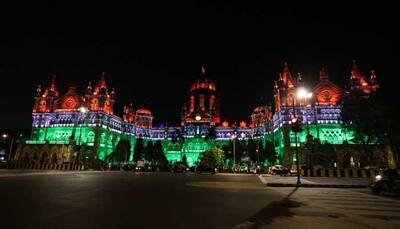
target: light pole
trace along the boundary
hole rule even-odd
[[[292,126],[292,131],[294,132],[295,142],[295,148],[296,166],[297,184],[298,185],[302,184],[301,183],[300,178],[300,173],[299,168],[300,170],[299,160],[298,149],[297,132],[301,131],[300,130],[298,124],[299,126],[299,121],[296,116],[295,105],[295,99],[293,96],[292,100],[293,118],[291,122]]]
[[[294,132],[295,142],[295,152],[296,160],[297,180],[297,185],[301,185],[300,176],[300,165],[298,149],[298,144],[297,133],[302,131],[301,127],[300,126],[300,121],[296,116],[295,103],[295,99],[293,96],[292,101],[292,105],[294,118],[292,120],[292,131]],[[306,100],[307,98],[311,98],[312,94],[313,93],[309,92],[304,88],[299,88],[297,91],[297,98],[300,99],[304,99],[304,106],[306,106]],[[308,129],[308,124],[307,127]]]
[[[11,136],[11,140],[9,148],[8,157],[7,161],[9,162],[11,159],[12,148],[13,146],[14,141],[14,137]],[[2,137],[5,141],[9,136],[8,134],[4,133],[2,136]]]
[[[235,169],[236,161],[236,157],[235,153],[236,155],[235,143],[236,139],[236,135],[234,133],[231,137],[231,138],[233,142],[233,168]]]
[[[305,123],[307,131],[306,142],[308,142],[312,141],[312,135],[310,135],[310,132],[308,122],[309,122],[307,116],[307,99],[310,99],[313,95],[313,93],[304,88],[299,88],[298,91],[297,95],[299,99],[303,99],[304,103],[304,110],[303,121],[307,123]],[[311,155],[312,154],[308,153],[309,154],[307,158],[307,166],[309,166],[311,162]]]
[[[81,142],[82,128],[82,124],[84,123],[81,123],[79,136],[78,137],[78,149],[76,159],[76,164],[79,164],[79,160],[81,148]],[[88,111],[88,109],[86,107],[82,106],[78,108],[78,112],[82,114],[84,117]],[[86,118],[83,118],[83,122],[85,119]]]

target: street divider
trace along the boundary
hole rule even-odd
[[[17,169],[38,170],[57,170],[64,171],[73,170],[82,171],[86,169],[84,165],[68,164],[53,164],[33,163],[17,163],[14,162],[10,163],[0,164],[0,169]]]
[[[301,174],[305,177],[335,177],[356,178],[373,178],[377,175],[383,175],[383,170],[381,169],[336,169],[328,168],[330,169],[322,168],[314,168],[312,169],[305,169],[307,170],[302,169]],[[400,174],[400,170],[398,170],[399,172]]]

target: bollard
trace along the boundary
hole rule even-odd
[[[326,175],[326,169],[322,168],[321,167],[320,172],[321,177],[325,177]]]
[[[349,170],[348,169],[344,169],[344,172],[345,176],[343,177],[349,177]]]
[[[329,173],[329,177],[334,177],[333,170],[334,169],[329,169],[328,172]]]
[[[358,174],[356,169],[352,169],[352,177],[354,178],[358,178]]]
[[[337,177],[341,177],[341,170],[339,169],[337,169]]]
[[[363,169],[361,172],[362,174],[362,178],[367,178],[367,175],[366,170]]]

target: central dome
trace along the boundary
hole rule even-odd
[[[195,82],[193,83],[190,89],[190,91],[192,91],[202,89],[216,91],[216,87],[212,80],[207,79],[205,76],[203,76]]]
[[[220,121],[219,106],[219,102],[217,97],[216,88],[214,82],[206,77],[205,70],[202,66],[202,73],[201,77],[192,84],[190,88],[190,94],[188,103],[188,106],[183,105],[182,122],[182,126],[186,123],[208,123],[212,125],[217,125]]]

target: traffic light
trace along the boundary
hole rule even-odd
[[[301,120],[298,118],[293,118],[291,122],[291,128],[293,132],[300,132],[302,131],[301,124]]]

